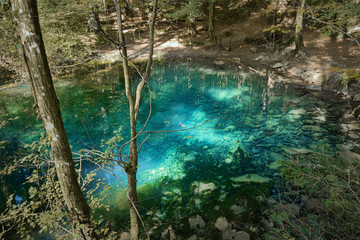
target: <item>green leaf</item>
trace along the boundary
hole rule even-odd
[[[16,44],[16,50],[19,51],[20,51],[21,47],[21,46],[20,42],[19,44]],[[1,1],[2,0],[0,0],[0,1]]]

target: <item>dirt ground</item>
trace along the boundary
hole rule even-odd
[[[331,71],[331,67],[350,68],[360,69],[360,49],[354,41],[348,38],[339,37],[335,39],[323,35],[318,31],[306,29],[304,33],[304,42],[306,48],[301,56],[295,57],[291,50],[294,50],[294,45],[282,48],[275,52],[267,49],[265,45],[245,44],[245,37],[260,38],[264,25],[259,13],[254,13],[251,18],[242,23],[238,23],[232,26],[215,24],[216,31],[216,35],[221,38],[221,42],[222,48],[215,48],[207,38],[207,31],[200,29],[198,34],[192,38],[188,37],[187,30],[183,28],[178,28],[171,26],[167,23],[159,22],[156,30],[155,57],[165,57],[169,59],[186,60],[197,60],[195,59],[218,62],[232,62],[251,69],[256,69],[261,72],[269,70],[280,74],[297,77],[303,80],[307,84],[317,84],[313,77],[318,73],[327,76]],[[139,58],[146,58],[148,49],[148,40],[146,28],[146,22],[144,25],[133,28],[129,28],[126,32],[129,59]],[[118,60],[119,56],[118,51],[107,46],[102,46],[97,50],[100,56],[109,60]],[[289,70],[295,68],[308,73],[307,77],[303,77],[298,74],[289,75]],[[283,67],[276,67],[283,65]]]

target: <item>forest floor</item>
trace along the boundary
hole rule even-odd
[[[319,31],[306,29],[304,33],[304,40],[305,46],[304,53],[296,56],[293,55],[294,45],[282,47],[278,43],[278,50],[272,51],[264,44],[259,45],[255,43],[247,44],[245,38],[262,39],[262,31],[265,27],[259,13],[254,13],[249,19],[244,22],[235,24],[232,27],[228,25],[215,24],[216,34],[221,40],[221,47],[214,47],[207,37],[207,31],[199,28],[198,35],[191,37],[187,34],[187,30],[183,28],[171,26],[167,23],[159,22],[156,29],[156,37],[154,57],[164,57],[168,59],[179,60],[189,60],[212,61],[216,64],[226,64],[230,62],[239,65],[240,68],[246,68],[260,73],[267,74],[269,70],[274,73],[293,78],[287,80],[305,84],[316,85],[321,85],[322,79],[328,77],[331,73],[333,67],[360,69],[360,49],[355,42],[348,38],[339,37],[335,38],[322,35]],[[139,25],[134,28],[130,28],[126,31],[126,35],[128,50],[128,56],[132,59],[146,58],[148,49],[148,33],[146,30],[146,22],[141,26]],[[108,45],[98,45],[97,51],[99,55],[109,60],[115,60],[119,59],[118,50],[112,48]]]

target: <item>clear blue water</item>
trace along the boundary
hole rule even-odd
[[[185,214],[189,204],[194,207],[217,208],[226,197],[231,202],[236,194],[243,191],[238,189],[242,183],[256,182],[269,183],[277,176],[275,160],[281,160],[288,153],[318,151],[318,147],[327,147],[329,153],[336,150],[335,146],[344,140],[338,133],[338,118],[332,113],[341,111],[329,109],[329,100],[297,88],[296,86],[273,82],[267,78],[241,71],[235,67],[224,67],[195,63],[155,65],[149,82],[152,92],[152,114],[145,131],[191,130],[162,133],[153,133],[143,146],[139,156],[140,167],[138,173],[139,185],[164,179],[169,183],[168,189],[163,191],[164,199],[155,201],[154,206],[147,206],[147,210],[159,211],[159,206],[166,212],[167,195],[198,191],[201,196],[191,195],[183,204]],[[115,77],[118,70],[101,70],[75,74],[56,81],[56,89],[61,105],[65,126],[73,152],[85,148],[100,148],[101,141],[106,140],[113,136],[113,132],[123,126],[122,135],[124,139],[128,139],[128,106],[122,83]],[[36,118],[32,104],[31,92],[28,85],[22,85],[17,87],[0,91],[0,102],[1,120],[9,120],[0,133],[1,140],[10,140],[16,145],[20,142],[29,143],[38,139],[43,128],[40,119]],[[149,113],[149,94],[145,90],[137,128],[141,129]],[[119,184],[116,179],[106,173],[102,173],[107,183],[115,187]],[[121,169],[115,167],[114,172],[124,179]],[[203,188],[213,191],[215,195],[201,193]],[[144,134],[140,138],[140,143],[148,134]],[[209,206],[205,198],[212,199]]]
[[[153,98],[151,119],[144,131],[158,131],[179,130],[201,126],[190,130],[166,133],[153,133],[144,145],[140,154],[140,162],[139,177],[140,183],[163,176],[181,177],[181,162],[178,157],[183,154],[189,161],[197,152],[205,152],[213,155],[217,162],[229,161],[227,154],[240,148],[249,155],[253,163],[269,165],[289,148],[303,149],[312,149],[325,144],[333,148],[338,140],[331,132],[335,123],[327,121],[326,110],[322,109],[321,102],[315,101],[307,96],[300,97],[295,87],[269,82],[267,78],[221,67],[189,63],[187,64],[172,64],[165,66],[155,66],[150,82]],[[101,140],[110,138],[115,130],[123,126],[122,136],[127,139],[129,134],[126,130],[129,122],[126,99],[122,89],[124,85],[118,83],[113,71],[109,72],[103,70],[83,75],[76,75],[56,81],[57,94],[60,100],[66,130],[73,150],[92,147],[99,148]],[[1,105],[4,119],[12,119],[1,133],[2,140],[15,139],[28,143],[38,138],[42,125],[40,120],[35,117],[29,86],[23,85],[1,92]],[[141,129],[149,111],[149,94],[145,91],[137,129]],[[109,184],[115,180],[108,176]],[[140,141],[148,134],[144,134]]]

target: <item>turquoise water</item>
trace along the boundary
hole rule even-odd
[[[192,213],[192,209],[218,211],[224,207],[231,213],[235,214],[242,209],[233,204],[243,197],[252,198],[253,188],[247,190],[250,182],[267,184],[266,191],[273,191],[274,181],[278,176],[276,160],[281,160],[289,154],[317,151],[325,145],[330,152],[336,150],[335,146],[344,140],[338,133],[338,121],[334,113],[340,109],[329,109],[329,100],[320,97],[315,93],[310,93],[293,85],[274,82],[270,79],[241,71],[231,66],[223,67],[206,64],[191,63],[181,64],[173,63],[155,66],[149,83],[152,93],[152,114],[145,131],[180,131],[152,133],[143,146],[139,156],[139,169],[138,173],[139,185],[146,183],[160,181],[164,187],[156,190],[162,195],[146,205],[144,212],[155,212],[155,218],[160,219],[165,216],[161,212],[178,211],[177,217]],[[56,81],[56,89],[61,105],[65,126],[73,151],[88,148],[100,149],[102,140],[106,140],[113,136],[113,132],[123,126],[121,133],[124,139],[128,139],[128,104],[123,90],[124,86],[116,77],[116,70],[109,71],[105,70],[80,73]],[[15,144],[31,142],[38,139],[42,128],[42,123],[35,115],[29,86],[22,85],[14,88],[0,91],[0,100],[1,121],[5,125],[0,134],[1,140],[10,140]],[[138,130],[141,129],[149,113],[149,94],[145,90],[139,115]],[[115,188],[119,184],[115,178],[106,173],[102,173],[101,178],[105,178],[107,183]],[[121,169],[114,167],[114,172],[124,180]],[[181,209],[172,209],[174,198]],[[144,134],[140,138],[140,143],[148,134]],[[94,167],[89,165],[87,170]]]
[[[140,154],[140,162],[139,177],[140,183],[163,176],[181,177],[181,163],[173,160],[183,154],[188,161],[192,161],[194,155],[199,152],[212,154],[215,161],[230,163],[231,159],[226,156],[230,151],[234,152],[240,147],[250,158],[254,165],[268,165],[285,152],[291,152],[293,147],[302,152],[324,144],[334,147],[338,138],[331,133],[336,123],[327,121],[327,110],[322,109],[321,102],[313,100],[307,96],[298,97],[299,91],[293,86],[269,82],[267,78],[239,71],[213,66],[190,63],[155,66],[150,83],[152,94],[152,116],[144,131],[162,131],[192,129],[184,131],[152,134],[144,145]],[[56,89],[60,101],[66,130],[73,150],[76,151],[82,148],[100,148],[100,142],[111,137],[114,131],[123,126],[122,135],[126,140],[129,134],[126,130],[129,122],[126,99],[122,87],[114,76],[114,72],[99,71],[83,75],[76,75],[56,81]],[[11,119],[7,128],[2,129],[1,138],[17,140],[27,143],[37,139],[43,123],[35,117],[29,86],[22,85],[1,92],[1,105],[3,119]],[[145,90],[137,129],[142,129],[143,124],[149,113],[149,94]],[[110,184],[115,180],[108,176]],[[144,134],[140,141],[148,134]]]

